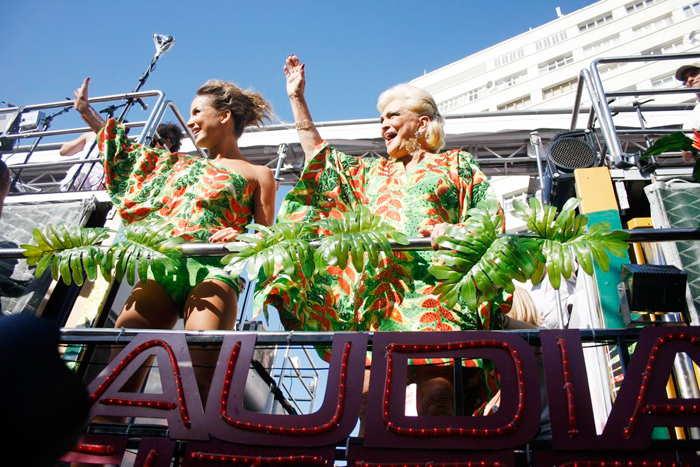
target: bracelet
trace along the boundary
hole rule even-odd
[[[296,122],[295,125],[297,130],[307,130],[313,127],[314,126],[314,122],[310,120],[304,120],[302,121]]]
[[[95,119],[100,125],[100,126],[104,126],[105,122],[105,121],[95,110],[95,109],[90,106],[88,108],[91,117]],[[84,116],[81,112],[81,118],[89,125],[87,126],[91,126],[91,123],[86,116]]]

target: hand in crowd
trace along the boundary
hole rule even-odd
[[[91,78],[87,77],[79,88],[73,93],[75,97],[74,104],[75,109],[82,114],[87,111],[89,107],[88,96],[88,87]]]
[[[295,55],[288,55],[284,69],[287,82],[286,87],[289,98],[304,98],[305,80],[305,64],[302,64]]]
[[[235,239],[239,232],[234,229],[230,227],[226,227],[218,230],[210,237],[210,242],[229,242],[235,240]]]

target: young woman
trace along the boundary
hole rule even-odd
[[[247,125],[260,125],[271,117],[271,106],[257,93],[240,89],[234,84],[212,79],[199,88],[192,103],[188,125],[194,134],[197,146],[208,149],[210,158],[176,154],[132,143],[126,135],[124,127],[112,119],[104,123],[88,102],[89,77],[75,93],[75,107],[97,135],[105,170],[105,185],[125,224],[154,221],[167,225],[172,234],[188,241],[209,242],[224,242],[233,240],[253,219],[258,223],[269,225],[273,222],[275,203],[275,182],[270,168],[252,164],[242,155],[237,142]],[[181,261],[176,273],[163,278],[137,283],[116,322],[115,327],[159,329],[171,329],[180,315],[184,317],[186,330],[232,330],[236,318],[238,286],[221,267],[219,257],[209,258],[186,258]],[[208,378],[198,379],[205,398]],[[197,373],[208,374],[207,369],[200,369]],[[199,359],[193,352],[193,361]]]

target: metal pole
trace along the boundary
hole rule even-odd
[[[621,230],[629,234],[628,242],[656,242],[679,241],[695,241],[700,240],[700,228],[669,228],[665,229],[651,229]],[[194,243],[190,242],[179,245],[184,256],[224,256],[231,252],[221,243]],[[394,251],[419,251],[432,249],[430,237],[410,238],[408,246],[388,241]],[[23,248],[6,248],[0,250],[0,259],[14,259],[23,258]],[[319,240],[309,241],[311,248],[317,248],[320,244]],[[106,250],[110,246],[100,246]],[[500,234],[507,236],[512,234]]]
[[[274,179],[277,181],[281,181],[280,174],[286,154],[287,149],[288,147],[286,143],[284,143],[279,146],[277,151],[278,155],[277,166],[274,173]]]
[[[255,334],[257,338],[257,344],[262,346],[283,345],[329,345],[333,343],[334,332],[297,331],[291,332],[258,331],[254,332],[228,331],[163,330],[123,328],[119,329],[109,328],[62,328],[60,342],[64,344],[81,344],[88,343],[111,344],[126,344],[139,336],[151,334],[180,334],[184,336],[187,342],[195,344],[221,344],[227,336],[234,336],[239,337],[243,334]],[[642,330],[637,327],[627,329],[578,329],[582,342],[607,342],[611,344],[616,344],[619,337],[624,337],[629,341],[637,341]],[[489,332],[496,332],[519,336],[534,346],[540,346],[540,330],[534,329],[527,330],[494,330]],[[369,337],[369,343],[373,342],[374,332],[365,332]]]
[[[536,157],[537,166],[538,174],[540,189],[540,200],[544,205],[544,189],[543,185],[544,177],[541,158],[540,146],[541,142],[541,138],[539,132],[535,131],[530,133],[530,142],[534,148]]]
[[[156,66],[157,61],[172,47],[174,40],[171,36],[165,36],[154,34],[154,40],[156,47],[156,53],[152,59],[148,67],[141,77],[140,77],[136,87],[132,92],[134,93],[139,91],[145,83]],[[126,105],[117,120],[121,123],[130,109],[134,102],[139,102],[143,109],[147,111],[147,106],[140,99],[136,98],[136,99],[131,98],[127,100]]]

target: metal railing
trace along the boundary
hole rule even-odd
[[[11,172],[12,187],[22,182],[22,173],[38,174],[24,183],[33,193],[50,192],[50,188],[60,185],[61,181],[54,180],[52,176],[63,176],[70,166],[90,164],[90,170],[100,161],[93,149],[97,145],[93,144],[84,159],[46,162],[32,162],[32,156],[59,149],[63,143],[42,143],[42,139],[47,138],[81,134],[91,131],[89,127],[80,127],[57,129],[50,129],[45,125],[41,129],[25,132],[19,131],[19,121],[27,112],[52,109],[69,110],[73,105],[72,101],[62,101],[28,106],[0,109],[0,114],[9,114],[7,121],[6,131],[0,135],[0,139],[5,143],[0,153],[6,161],[14,156],[23,156],[22,163],[7,162]],[[133,140],[138,144],[150,144],[157,127],[161,122],[166,112],[170,110],[185,131],[185,135],[194,143],[194,136],[187,126],[186,120],[172,101],[166,99],[165,94],[160,91],[144,91],[90,98],[89,103],[94,104],[118,101],[132,102],[149,97],[156,97],[156,103],[151,105],[149,114],[145,120],[123,123],[127,129],[138,128],[142,130]],[[18,145],[19,141],[35,138],[34,143],[27,145]],[[200,156],[207,157],[206,152],[194,145]],[[81,186],[73,187],[72,182],[69,191],[81,191]],[[51,176],[51,181],[47,182],[40,181],[47,176]]]
[[[653,242],[694,241],[700,240],[700,228],[668,228],[666,229],[643,229],[621,230],[629,235],[628,242]],[[202,243],[186,242],[179,245],[184,257],[223,256],[230,253],[223,243]],[[405,245],[390,241],[389,243],[394,251],[415,251],[431,249],[431,241],[429,237],[409,239],[409,243]],[[22,248],[0,248],[0,259],[20,259],[24,257]],[[320,241],[310,241],[310,245],[315,248]],[[105,245],[103,249],[109,249]]]
[[[609,99],[616,97],[698,93],[698,89],[687,89],[683,88],[673,89],[648,89],[609,91],[605,90],[599,69],[600,65],[614,63],[651,62],[677,60],[700,59],[700,53],[687,53],[683,54],[646,55],[627,57],[612,57],[596,59],[591,63],[590,68],[581,70],[572,114],[570,129],[575,131],[581,109],[584,86],[591,101],[593,111],[589,113],[587,129],[593,130],[596,119],[605,143],[605,149],[609,154],[609,161],[614,167],[619,167],[628,163],[628,155],[624,153],[620,140],[619,135],[657,135],[666,134],[679,130],[657,129],[624,130],[618,130],[614,122]],[[649,111],[668,110],[667,106],[655,107],[644,109]]]

